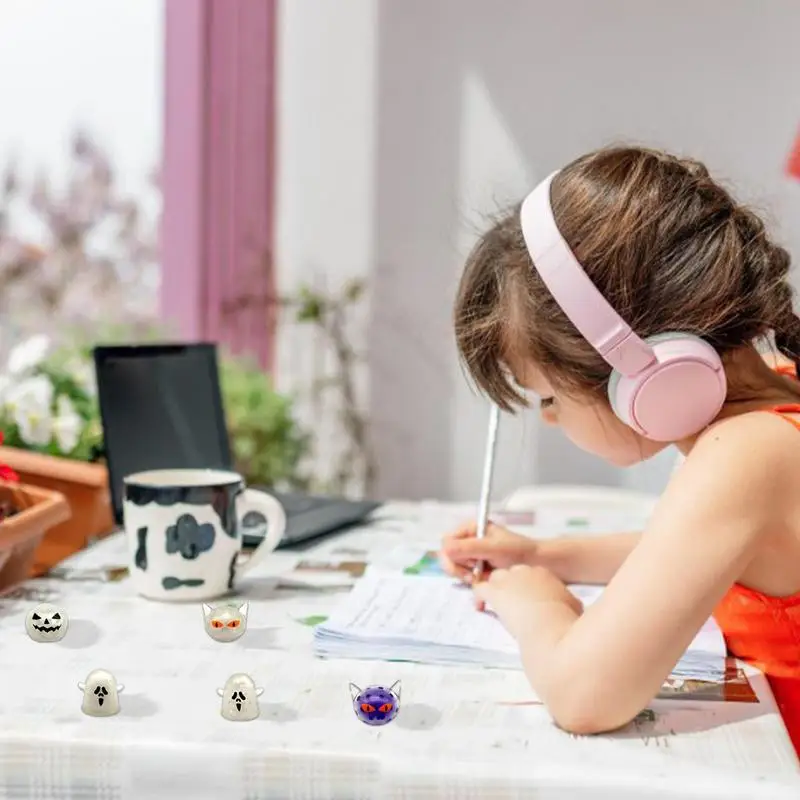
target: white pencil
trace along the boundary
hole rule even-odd
[[[500,410],[498,406],[493,404],[491,408],[488,427],[482,482],[477,523],[477,538],[481,539],[485,537],[487,528],[496,450],[498,434]],[[480,560],[474,567],[474,577],[479,578],[484,572],[484,563]]]

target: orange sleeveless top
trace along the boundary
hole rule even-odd
[[[795,749],[800,757],[800,592],[784,597],[770,596],[736,583],[732,586],[714,612],[714,617],[722,630],[730,653],[741,660],[751,664],[765,673]],[[800,404],[788,404],[767,410],[780,416],[800,431],[800,423],[785,414],[800,414]],[[796,370],[780,368],[778,372],[796,377]]]

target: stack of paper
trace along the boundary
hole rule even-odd
[[[475,612],[472,591],[445,578],[401,575],[369,574],[358,582],[331,617],[315,629],[314,644],[316,654],[325,657],[392,660],[451,665],[470,664],[499,668],[521,669],[517,644],[494,615]],[[673,673],[676,677],[715,681],[723,680],[726,654],[723,636],[711,620],[699,634]],[[603,590],[599,587],[571,587],[586,605],[594,601]]]

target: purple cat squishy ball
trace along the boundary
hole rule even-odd
[[[385,725],[395,719],[399,710],[400,694],[400,680],[387,689],[381,686],[368,686],[363,690],[353,683],[349,684],[355,715],[364,724],[375,726]]]

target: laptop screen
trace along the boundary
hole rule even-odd
[[[122,522],[123,480],[125,476],[144,470],[171,468],[231,468],[231,457],[222,404],[215,346],[210,344],[188,344],[184,345],[163,345],[96,347],[94,353],[98,393],[114,514],[118,524]]]

